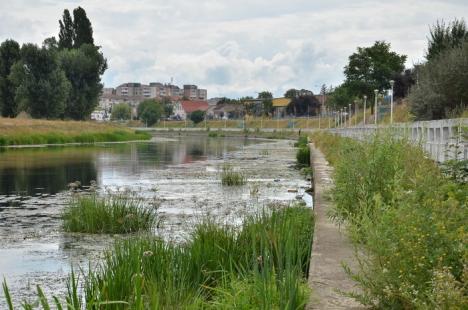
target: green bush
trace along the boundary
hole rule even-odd
[[[310,148],[307,146],[303,146],[305,147],[300,147],[297,151],[296,156],[297,164],[300,166],[310,166]]]
[[[231,186],[239,186],[244,185],[248,182],[244,174],[240,172],[234,170],[231,165],[225,164],[224,164],[222,168],[221,177],[222,185]]]

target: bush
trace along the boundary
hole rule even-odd
[[[156,100],[145,100],[139,104],[137,111],[138,111],[138,115],[139,119],[143,121],[147,126],[152,126],[157,123],[160,119],[162,115],[163,111],[163,108],[160,103],[155,101]]]
[[[75,197],[71,200],[70,205],[63,213],[64,229],[70,232],[97,233],[127,233],[141,231],[149,231],[155,222],[156,216],[153,211],[144,207],[141,200],[135,198],[122,195],[118,195],[104,198],[99,198],[94,194],[90,196],[79,196]]]
[[[112,111],[111,118],[114,120],[127,120],[131,119],[131,113],[132,115],[131,109],[129,105],[124,103],[120,103],[118,104],[117,104],[112,107]]]
[[[189,117],[190,117],[190,120],[195,124],[197,124],[201,122],[205,119],[205,112],[200,110],[195,110],[197,111],[192,112]]]
[[[303,147],[300,147],[297,151],[296,156],[297,164],[300,166],[310,166],[310,148],[307,146]]]
[[[247,181],[246,177],[240,172],[234,170],[231,165],[225,164],[222,169],[221,177],[222,185],[231,186],[236,186],[245,185]]]

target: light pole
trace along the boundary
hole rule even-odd
[[[351,127],[351,104],[348,104],[349,113],[348,114],[348,127]]]
[[[344,107],[344,122],[343,126],[346,127],[347,125],[347,118],[348,114],[347,111],[347,107]]]
[[[375,96],[374,113],[375,125],[377,125],[377,109],[378,91],[379,93],[378,89],[375,89],[374,92]]]
[[[357,118],[358,114],[357,105],[357,99],[355,99],[354,102],[354,107],[355,123],[355,127],[357,127]]]
[[[363,121],[365,127],[366,124],[366,107],[367,97],[368,96],[364,95],[364,106],[363,117]]]
[[[393,123],[393,101],[394,85],[394,80],[390,80],[391,90],[391,99],[390,116],[390,122],[392,126]]]

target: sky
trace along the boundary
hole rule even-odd
[[[124,82],[172,82],[177,85],[194,84],[207,89],[209,97],[224,96],[230,97],[253,96],[264,90],[270,91],[276,96],[282,96],[288,88],[304,88],[318,93],[322,84],[337,86],[344,80],[343,69],[349,57],[358,47],[371,46],[377,39],[390,42],[394,51],[408,56],[406,67],[424,61],[429,26],[442,19],[448,21],[458,18],[468,19],[468,0],[395,0],[391,1],[301,0],[195,0],[80,0],[7,0],[0,0],[0,41],[11,38],[21,43],[31,42],[41,44],[45,38],[58,35],[58,21],[66,8],[71,11],[79,5],[85,9],[93,26],[95,43],[101,46],[109,66],[103,77],[104,87],[115,87]]]

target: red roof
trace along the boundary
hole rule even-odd
[[[209,107],[207,102],[205,101],[196,101],[184,100],[186,101],[181,101],[181,103],[182,107],[186,114],[191,113],[197,110],[206,111],[208,108]]]

